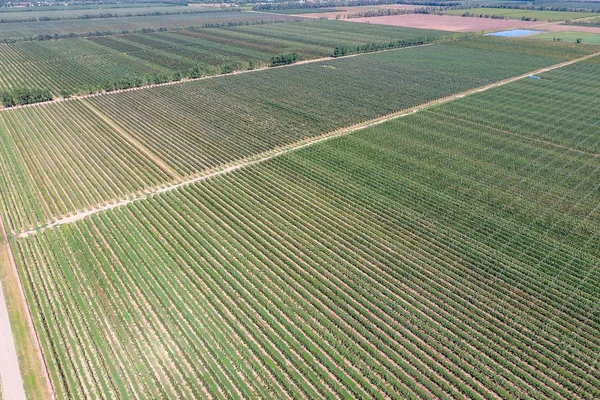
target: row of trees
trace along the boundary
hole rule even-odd
[[[10,107],[17,105],[24,105],[52,100],[52,93],[47,89],[34,88],[32,89],[15,89],[8,91],[0,92],[0,100],[3,106]]]
[[[431,7],[427,8],[423,7],[424,8],[410,9],[392,9],[390,8],[374,10],[364,11],[351,14],[346,14],[343,18],[347,19],[356,18],[372,17],[385,16],[400,15],[411,14],[443,14],[443,8],[439,7]],[[343,15],[336,15],[336,19],[340,19]]]
[[[286,53],[288,54],[283,54],[271,57],[270,64],[269,64],[271,67],[291,64],[296,62],[300,59],[296,53]]]
[[[466,11],[468,12],[463,13],[461,17],[477,17],[482,18],[501,19],[505,19],[507,18],[503,15],[493,14],[473,13]]]
[[[411,46],[420,45],[432,42],[440,38],[432,37],[420,37],[422,38],[400,39],[402,40],[391,41],[387,43],[374,43],[362,45],[352,46],[341,45],[335,47],[331,57],[338,57],[351,54],[364,53],[378,51]]]

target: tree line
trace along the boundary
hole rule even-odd
[[[273,67],[276,66],[286,65],[294,63],[298,61],[299,59],[298,55],[295,53],[286,53],[288,54],[283,54],[275,56],[271,58],[269,66]]]
[[[374,43],[354,46],[342,45],[335,47],[332,53],[332,57],[338,57],[353,54],[372,52],[419,45],[433,42],[433,41],[441,39],[438,37],[428,36],[426,37],[403,39],[392,41],[385,43]]]
[[[34,88],[32,89],[17,88],[9,91],[0,92],[0,101],[4,107],[10,107],[18,105],[22,105],[48,101],[53,99],[51,92],[47,89]]]
[[[600,8],[592,8],[570,7],[543,6],[537,5],[511,4],[480,4],[470,3],[464,5],[454,6],[450,8],[455,9],[468,9],[476,7],[480,8],[513,9],[521,10],[540,11],[551,11],[574,12],[579,12],[600,13]],[[589,4],[599,4],[590,1]],[[573,4],[578,4],[574,2]]]

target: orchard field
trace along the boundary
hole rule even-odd
[[[350,24],[337,21],[304,21],[306,22],[271,23],[227,28],[184,30],[174,32],[144,33],[58,40],[54,41],[31,41],[0,45],[0,91],[18,88],[48,88],[57,96],[80,94],[131,87],[180,79],[187,77],[196,77],[269,66],[273,56],[295,53],[302,60],[333,56],[336,48],[344,49],[347,54],[387,48],[392,43],[396,48],[431,42],[438,39],[449,38],[454,35],[447,32]]]
[[[222,168],[230,163],[286,145],[469,89],[520,74],[587,53],[585,48],[556,43],[546,57],[536,50],[540,42],[532,41],[531,47],[523,46],[528,55],[505,52],[502,39],[483,38],[366,55],[238,75],[98,96],[0,112],[1,163],[0,190],[10,194],[1,198],[6,224],[15,234],[42,226],[73,213],[89,210],[96,206],[143,194],[162,185]],[[364,80],[365,73],[378,77],[373,80]],[[500,51],[485,50],[480,47],[494,48],[494,42]]]
[[[0,23],[36,22],[40,22],[75,19],[87,19],[114,18],[155,14],[164,14],[212,12],[217,9],[210,7],[202,8],[154,3],[132,3],[128,4],[124,3],[115,3],[113,4],[91,4],[87,6],[71,7],[67,6],[57,7],[50,7],[8,8],[0,8]]]
[[[600,375],[597,365],[600,348],[599,291],[600,274],[598,138],[600,84],[588,78],[600,74],[598,59],[540,74],[541,80],[524,79],[289,153],[27,237],[13,238],[12,242],[59,398],[106,397],[299,398],[442,398],[475,399],[512,398],[591,399],[600,397]],[[443,45],[382,54],[422,57],[433,67]],[[364,62],[375,56],[362,56],[339,63]],[[448,48],[460,55],[461,46],[453,43]]]
[[[233,11],[223,11],[215,12],[212,8],[209,12],[200,12],[191,14],[153,15],[95,19],[91,22],[87,19],[73,19],[54,21],[43,21],[8,23],[0,23],[0,40],[20,41],[41,37],[47,37],[71,35],[89,35],[95,32],[105,32],[118,33],[125,30],[129,31],[142,29],[177,28],[183,28],[191,26],[202,27],[206,25],[212,25],[233,24],[264,20],[294,20],[298,18],[281,15],[273,15],[262,13],[256,13]]]
[[[547,399],[590,400],[600,398],[600,180],[600,47],[583,43],[485,37],[480,35],[325,20],[299,20],[294,16],[157,2],[104,4],[0,8],[0,146],[0,345],[0,398],[63,399],[263,399]]]

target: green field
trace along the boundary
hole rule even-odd
[[[206,8],[182,6],[152,5],[148,5],[142,8],[133,3],[127,7],[113,7],[118,4],[101,4],[94,7],[85,7],[77,8],[71,7],[55,8],[48,10],[44,7],[32,7],[19,12],[12,8],[10,12],[3,11],[6,9],[0,8],[0,23],[28,22],[52,20],[60,20],[84,18],[88,19],[99,18],[106,18],[108,13],[113,17],[121,17],[139,15],[143,15],[153,13],[192,13],[211,12],[217,9],[206,7]]]
[[[274,146],[309,137],[401,109],[406,108],[473,87],[489,83],[558,62],[555,58],[470,48],[505,43],[486,39],[471,42],[458,42],[363,56],[357,58],[303,65],[291,69],[270,70],[264,73],[243,75],[189,83],[184,86],[168,86],[93,98],[92,102],[104,113],[183,175],[189,175],[228,161],[270,149]],[[576,48],[554,46],[563,57]],[[378,78],[364,80],[365,73]],[[541,42],[532,42],[532,50]],[[452,54],[454,62],[447,61]]]
[[[540,41],[531,41],[530,47],[523,45],[520,51],[531,51],[529,55],[484,49],[504,46],[505,41],[490,38],[455,42],[284,68],[101,96],[30,108],[0,112],[2,139],[2,190],[11,195],[3,197],[4,216],[11,230],[19,232],[102,202],[129,196],[179,176],[194,175],[255,154],[402,109],[559,62],[586,52],[587,47],[552,43],[548,57],[535,54]],[[147,155],[135,155],[123,136],[143,145],[148,151],[164,160],[165,167],[134,167],[150,162]],[[132,167],[123,172],[118,165],[126,154],[132,158]],[[101,152],[99,147],[109,140],[118,141]],[[80,169],[90,175],[85,179],[76,179]],[[125,175],[115,182],[113,171],[122,171]],[[363,79],[367,73],[378,78],[370,80]],[[110,156],[109,150],[119,152],[118,157]],[[85,148],[79,141],[91,141]],[[76,137],[78,141],[68,141],[68,137]],[[64,144],[55,146],[60,139]]]
[[[444,13],[450,15],[462,15],[467,12],[468,12],[476,17],[480,15],[501,15],[509,19],[520,19],[523,17],[534,19],[541,21],[558,21],[569,20],[593,16],[594,15],[587,12],[550,11],[536,10],[514,9],[500,8],[486,7],[484,8],[458,9],[445,11]]]
[[[600,27],[600,16],[595,16],[597,17],[593,17],[574,21],[566,21],[565,24],[568,25],[583,26]]]
[[[67,215],[76,210],[85,210],[116,197],[127,197],[131,194],[172,180],[173,176],[163,170],[120,135],[114,128],[88,108],[85,103],[73,101],[4,112],[0,113],[0,158],[3,199],[10,210],[5,209],[5,223],[11,226],[33,227],[58,215]]]
[[[195,77],[268,66],[272,57],[280,54],[295,53],[303,60],[331,56],[336,48],[346,48],[348,53],[362,52],[385,48],[391,43],[399,47],[422,43],[456,35],[448,32],[361,24],[348,24],[337,21],[305,21],[296,23],[255,25],[226,28],[187,30],[146,34],[134,34],[68,39],[53,41],[34,41],[0,45],[0,91],[18,88],[48,88],[57,96],[68,94],[81,94],[173,80],[176,74],[181,77]]]
[[[514,398],[594,399],[600,397],[600,374],[595,367],[600,348],[598,311],[600,270],[598,140],[600,83],[588,78],[600,74],[600,64],[589,62],[543,74],[540,81],[527,79],[319,144],[13,242],[58,397],[171,398],[446,398],[469,399]],[[431,46],[437,53],[418,49],[397,52],[407,58],[414,52],[429,60],[443,48]],[[456,60],[469,61],[456,45]]]
[[[600,44],[600,34],[589,33],[583,32],[556,32],[552,33],[548,33],[536,34],[530,38],[535,39],[550,41],[554,41],[559,39],[562,41],[570,43],[576,43],[577,39],[582,39],[582,43],[591,44]]]
[[[51,21],[10,23],[0,24],[0,40],[22,40],[36,38],[42,36],[47,37],[71,35],[90,35],[96,32],[103,32],[118,33],[125,30],[130,31],[145,29],[154,29],[165,28],[169,29],[193,26],[201,27],[206,25],[242,23],[256,21],[281,20],[292,20],[296,17],[291,17],[260,13],[238,12],[206,12],[194,14],[148,16],[138,16],[115,18],[107,18],[90,20],[82,19]]]

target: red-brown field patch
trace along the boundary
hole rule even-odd
[[[524,28],[530,29],[548,25],[540,22],[527,21],[458,17],[454,16],[423,14],[408,14],[400,15],[349,19],[348,21],[415,28],[431,29],[458,32],[492,31],[509,29]]]

